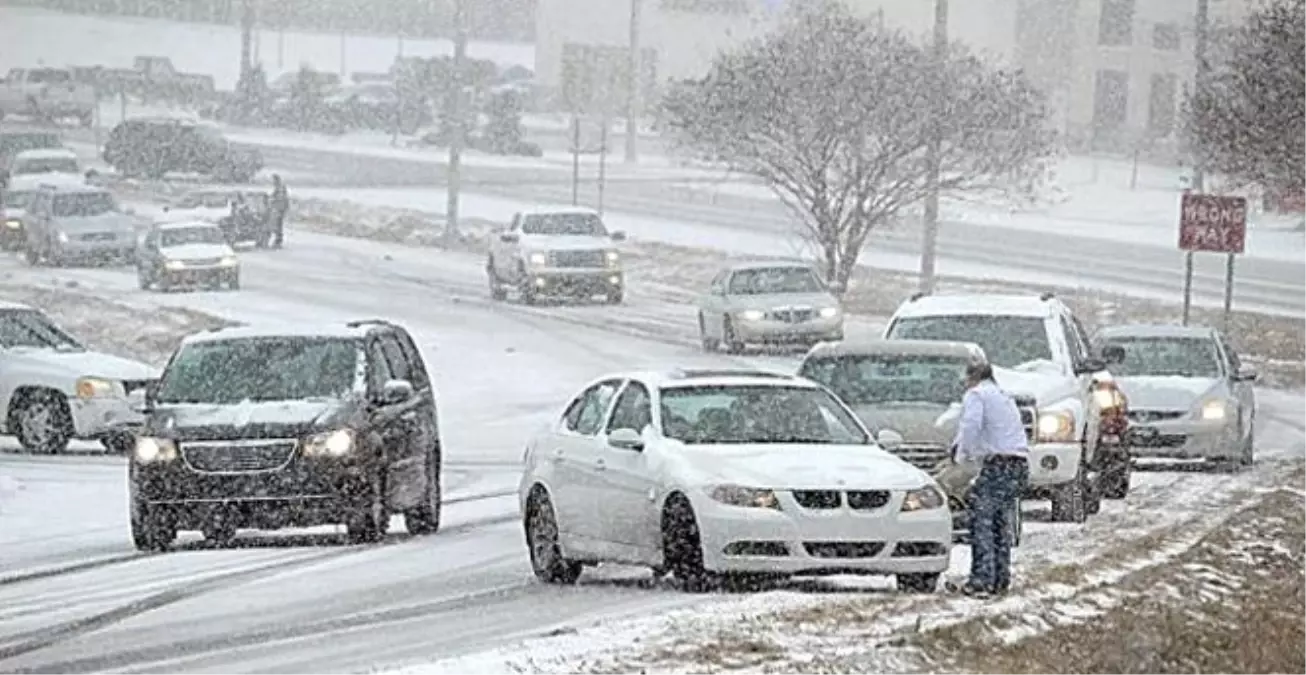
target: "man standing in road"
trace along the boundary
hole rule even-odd
[[[273,182],[273,188],[270,200],[268,216],[272,229],[273,246],[280,249],[283,245],[284,227],[284,222],[289,206],[288,192],[279,174],[274,174],[272,178]]]
[[[967,391],[963,399],[963,409],[955,443],[958,462],[973,462],[982,468],[971,489],[970,498],[972,563],[969,579],[961,591],[968,595],[983,597],[1007,591],[1010,585],[1011,541],[1009,533],[1015,524],[1010,521],[1028,482],[1028,445],[1025,431],[1015,400],[999,388],[994,380],[991,366],[986,362],[975,362],[966,368]]]

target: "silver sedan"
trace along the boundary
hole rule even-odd
[[[698,301],[698,319],[700,336],[704,349],[710,351],[722,346],[730,353],[738,353],[750,344],[796,344],[809,346],[820,342],[843,340],[844,314],[839,300],[823,282],[811,266],[800,263],[755,262],[737,264],[721,271],[714,279],[708,293]]]

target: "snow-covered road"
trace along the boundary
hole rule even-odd
[[[381,546],[345,547],[331,527],[280,535],[243,536],[234,550],[209,550],[191,536],[173,554],[135,555],[127,538],[125,471],[120,459],[103,457],[34,458],[0,454],[0,472],[20,488],[5,504],[0,530],[0,671],[114,672],[350,672],[476,652],[568,627],[731,599],[683,595],[664,584],[652,584],[643,570],[603,567],[575,589],[549,587],[532,582],[512,496],[523,440],[588,379],[611,369],[697,365],[749,364],[781,369],[793,368],[794,356],[766,355],[735,358],[703,354],[696,345],[692,310],[664,291],[634,285],[625,306],[527,307],[488,301],[479,257],[293,231],[287,250],[244,254],[243,291],[156,294],[137,290],[131,269],[32,269],[16,259],[0,258],[0,272],[10,283],[67,286],[139,307],[183,306],[243,321],[296,321],[383,317],[402,322],[416,334],[438,383],[446,453],[446,530],[419,540],[395,533]],[[1040,523],[1036,504],[1020,555],[1030,565],[1063,559],[1065,551],[1102,551],[1170,522],[1169,503],[1191,503],[1239,479],[1228,475],[1140,473],[1131,501],[1108,507],[1085,528]],[[1274,454],[1300,456],[1300,398],[1268,394],[1263,401]],[[875,330],[865,322],[851,332]],[[965,565],[963,547],[954,564]]]

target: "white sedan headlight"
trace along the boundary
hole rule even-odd
[[[145,464],[175,460],[178,454],[175,442],[169,439],[153,437],[137,437],[134,448],[134,456],[138,462]]]
[[[907,512],[934,509],[942,507],[946,502],[945,496],[932,486],[928,486],[911,490],[906,493],[900,511]]]
[[[1223,400],[1215,399],[1204,402],[1199,411],[1200,420],[1209,421],[1222,421],[1228,416],[1228,404]]]
[[[547,264],[548,256],[544,253],[531,253],[528,257],[528,263],[533,266],[543,266]]]
[[[1037,422],[1037,440],[1041,442],[1075,442],[1075,417],[1070,411],[1048,411],[1039,414]]]
[[[319,433],[304,439],[302,446],[304,454],[308,456],[321,456],[340,457],[348,454],[353,450],[355,443],[355,432],[351,429],[340,429],[327,432]]]
[[[839,307],[826,307],[819,310],[819,316],[823,318],[833,318],[839,315],[841,311]]]
[[[759,321],[763,319],[766,314],[760,310],[745,310],[739,313],[740,318],[746,321]]]
[[[106,379],[94,377],[81,377],[76,382],[75,389],[77,397],[84,400],[93,398],[110,397],[118,393],[114,382]]]
[[[728,505],[740,507],[767,508],[779,510],[780,506],[776,495],[773,490],[730,485],[718,485],[710,490],[709,494],[713,500]]]

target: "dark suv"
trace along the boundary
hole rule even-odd
[[[243,326],[189,336],[172,356],[159,381],[147,390],[144,428],[138,429],[129,467],[132,536],[137,549],[166,550],[180,530],[199,530],[214,544],[230,542],[239,527],[264,529],[344,523],[352,543],[372,542],[384,537],[392,513],[403,513],[410,534],[432,534],[439,528],[441,453],[434,388],[418,349],[404,327],[376,319],[310,330],[266,331]]]
[[[167,118],[140,118],[122,121],[111,131],[102,157],[120,173],[128,177],[140,175],[158,179],[170,172],[185,172],[205,174],[217,180],[246,183],[262,168],[262,156],[255,150],[235,146],[212,127],[187,120]]]

